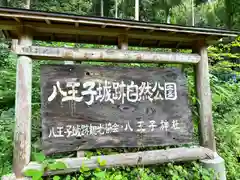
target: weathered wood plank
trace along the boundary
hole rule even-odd
[[[76,27],[72,25],[63,24],[56,24],[48,25],[44,23],[34,22],[29,22],[24,24],[30,26],[34,27],[37,32],[45,33],[49,33],[56,32],[63,34],[70,34],[83,35],[81,36],[88,35],[94,35],[112,37],[118,37],[120,33],[121,34],[126,33],[125,28],[121,27],[102,28],[98,27],[90,26],[92,27],[86,26],[82,26]],[[142,39],[147,39],[167,41],[173,41],[192,42],[190,41],[205,39],[207,34],[212,36],[212,33],[206,32],[195,32],[196,36],[191,37],[181,33],[174,35],[173,34],[169,36],[168,35],[168,31],[174,31],[168,28],[161,28],[162,32],[158,30],[151,33],[147,33],[146,31],[142,31],[136,30],[127,31],[127,35],[131,38]],[[192,33],[192,31],[184,31],[184,33]],[[149,29],[147,28],[141,27],[142,30],[145,29]],[[178,32],[180,32],[179,29]]]
[[[42,111],[42,128],[43,150],[48,154],[59,152],[80,150],[103,147],[128,147],[151,146],[189,143],[192,139],[192,129],[191,112],[188,106],[186,79],[178,69],[138,68],[103,67],[93,66],[55,65],[42,65],[41,70]],[[76,90],[75,99],[72,95],[71,82],[77,86],[72,90]],[[91,91],[87,91],[88,87],[92,83],[96,84]],[[140,122],[144,120],[143,128],[145,132],[141,131]],[[62,90],[60,95],[59,87]]]
[[[212,105],[211,94],[210,83],[208,66],[208,62],[207,47],[204,43],[205,42],[198,42],[198,46],[197,49],[199,53],[201,56],[201,60],[196,66],[196,83],[197,95],[200,103],[198,107],[200,119],[199,125],[200,137],[200,142],[201,146],[206,147],[214,151],[216,151],[216,147],[214,134],[214,130],[212,116]]]
[[[125,166],[133,166],[141,164],[146,165],[158,164],[170,162],[190,161],[194,160],[209,159],[214,159],[214,152],[206,148],[200,147],[193,147],[189,148],[183,147],[181,148],[175,148],[164,150],[159,150],[147,151],[132,153],[125,153],[113,155],[94,156],[90,158],[66,158],[56,160],[62,162],[68,167],[64,170],[50,171],[46,171],[45,175],[63,174],[78,171],[84,162],[84,167],[88,167],[90,169],[94,169],[98,167],[101,168],[107,168]],[[42,165],[36,162],[31,162],[24,168],[23,172],[32,169],[38,169],[38,170],[42,169]],[[99,167],[97,159],[106,160],[106,165],[103,167]]]
[[[87,26],[88,24],[95,25],[103,26],[118,27],[129,28],[140,29],[153,30],[157,30],[161,31],[162,30],[166,31],[179,32],[186,32],[190,31],[194,34],[196,30],[198,34],[199,33],[203,33],[206,32],[214,34],[216,33],[225,35],[226,33],[233,34],[231,31],[204,28],[194,27],[186,27],[177,25],[149,23],[139,22],[127,21],[108,19],[102,19],[90,17],[75,16],[75,15],[72,16],[68,14],[69,15],[64,16],[60,15],[61,16],[49,14],[47,13],[39,15],[38,11],[37,14],[26,12],[11,12],[11,13],[1,11],[0,15],[4,17],[10,17],[14,18],[16,17],[22,19],[42,20],[46,19],[46,15],[47,16],[49,20],[57,22],[73,23],[78,22],[83,24]]]
[[[35,58],[46,58],[56,60],[63,60],[86,61],[90,61],[88,60],[97,61],[101,61],[124,62],[143,62],[150,63],[157,62],[180,63],[198,63],[200,60],[200,56],[197,54],[173,53],[156,52],[140,51],[129,51],[125,50],[107,49],[91,49],[87,48],[85,49],[63,48],[48,47],[34,46],[16,46],[16,53],[20,55],[28,55]]]
[[[24,166],[30,162],[31,146],[31,108],[32,74],[32,62],[31,58],[24,56],[20,56],[17,60],[16,84],[15,117],[14,141],[13,160],[13,170],[15,174],[16,178],[21,178],[22,176],[21,172]],[[19,40],[19,44],[28,46],[32,44],[32,40],[30,36],[24,35]]]
[[[56,39],[53,40],[62,41],[61,37],[58,37],[63,34],[70,35],[74,35],[74,36],[78,35],[82,37],[87,36],[92,36],[96,35],[97,36],[114,37],[118,38],[119,34],[126,33],[125,29],[121,28],[114,28],[108,29],[96,27],[89,27],[83,26],[75,27],[72,25],[56,25],[54,24],[48,25],[45,23],[28,23],[24,25],[35,27],[34,28],[36,32],[34,36],[40,40],[46,40],[46,36],[41,34],[48,34],[52,33],[56,34]],[[187,46],[189,49],[193,41],[204,39],[210,39],[208,40],[218,39],[224,35],[221,34],[219,38],[215,36],[210,32],[206,33],[210,35],[198,34],[192,37],[191,36],[187,36],[181,33],[174,34],[168,34],[169,29],[165,30],[160,32],[156,31],[149,33],[145,31],[139,32],[139,30],[135,30],[127,31],[128,36],[130,40],[137,39],[141,40],[141,39],[154,41],[159,40],[163,41],[180,42],[185,42],[189,44]],[[3,29],[16,31],[19,27],[19,23],[12,21],[0,21],[0,29]],[[69,39],[65,41],[76,42],[75,36],[74,39]],[[101,41],[102,44],[109,44],[109,42]],[[85,40],[80,42],[86,43],[87,40],[84,38]],[[112,42],[110,44],[112,45],[116,42]],[[137,47],[139,45],[134,43]],[[167,47],[173,47],[172,45]]]
[[[77,156],[78,158],[83,157],[84,157],[84,151],[77,151]]]

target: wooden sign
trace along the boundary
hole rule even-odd
[[[191,118],[191,112],[188,103],[187,88],[186,79],[179,69],[141,68],[131,68],[88,66],[66,65],[42,65],[41,70],[42,115],[42,130],[43,150],[47,154],[104,147],[139,147],[169,145],[183,144],[192,142],[193,125]]]

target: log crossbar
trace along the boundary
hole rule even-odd
[[[200,147],[189,147],[191,148],[183,147],[178,148],[173,148],[165,150],[159,150],[145,151],[133,153],[124,153],[113,155],[94,156],[90,158],[83,157],[77,158],[68,158],[58,159],[55,161],[59,161],[65,164],[67,168],[63,170],[56,170],[52,171],[48,170],[45,172],[45,176],[58,174],[62,174],[74,172],[78,171],[84,163],[84,166],[90,169],[100,168],[98,161],[99,157],[101,161],[105,160],[106,164],[103,168],[119,167],[124,166],[133,166],[141,164],[148,165],[165,163],[169,162],[190,161],[195,160],[210,159],[214,159],[214,152],[208,148]],[[42,170],[44,166],[36,162],[31,162],[26,166],[25,166],[22,172],[23,174],[30,170]]]
[[[82,48],[78,49],[70,48],[57,48],[53,47],[33,46],[17,46],[12,50],[19,55],[30,56],[34,59],[38,59],[61,60],[86,61],[90,61],[115,62],[131,62],[154,63],[178,63],[195,64],[199,62],[202,57],[198,54],[175,53],[171,52],[160,52],[138,51],[131,51],[119,49],[118,50],[114,49],[98,49]]]

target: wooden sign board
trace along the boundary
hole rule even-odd
[[[141,68],[129,68],[90,66],[67,65],[42,65],[41,69],[42,117],[42,131],[43,149],[46,154],[105,147],[139,147],[169,145],[183,144],[192,142],[193,125],[191,118],[191,112],[188,103],[187,82],[185,77],[179,69]]]

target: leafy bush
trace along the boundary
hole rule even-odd
[[[240,96],[240,84],[226,82],[219,84],[216,77],[212,82],[212,86],[214,91],[213,96],[213,117],[214,121],[216,138],[217,146],[220,156],[224,158],[225,160],[227,172],[229,179],[240,179],[240,170],[239,172],[240,167],[239,163],[240,151]]]
[[[0,133],[1,131],[0,138],[0,174],[3,175],[11,171],[12,157],[13,151],[12,153],[13,145],[12,147],[13,137],[13,129],[14,121],[13,123],[14,117],[14,111],[11,107],[8,111],[3,111],[0,116]]]

